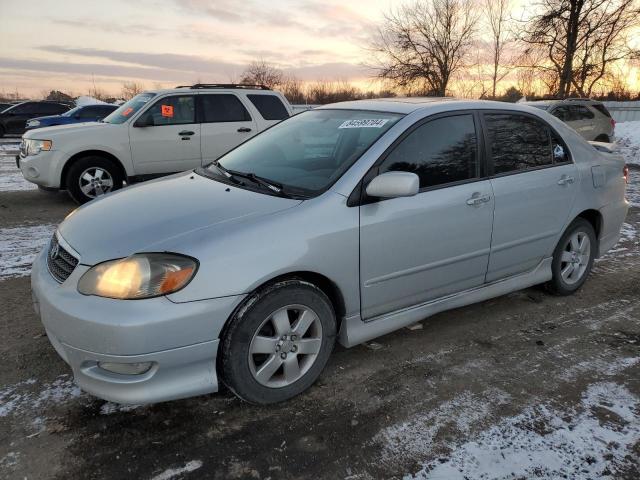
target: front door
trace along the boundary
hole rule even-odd
[[[361,316],[366,319],[482,285],[486,275],[491,239],[494,202],[490,181],[481,179],[477,127],[472,112],[430,119],[413,129],[380,164],[378,173],[389,171],[406,171],[416,173],[420,179],[420,191],[416,196],[384,200],[378,199],[366,199],[360,209],[360,250]]]
[[[131,150],[135,172],[139,175],[178,172],[195,168],[201,165],[200,140],[200,124],[196,122],[195,111],[195,101],[193,95],[178,95],[163,98],[157,101],[142,114],[129,128]],[[146,126],[140,124],[152,123]]]
[[[484,114],[484,122],[486,126],[493,174],[491,181],[495,198],[495,211],[491,254],[487,276],[487,283],[532,270],[546,257],[550,256],[567,221],[576,195],[578,184],[577,170],[565,145],[557,134],[545,123],[533,116],[506,112]]]

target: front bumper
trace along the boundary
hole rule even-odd
[[[35,308],[56,351],[71,366],[75,381],[80,388],[100,398],[120,403],[152,403],[188,397],[217,391],[216,359],[221,328],[244,296],[237,296],[182,303],[174,303],[164,297],[142,300],[116,300],[82,295],[76,291],[77,280],[89,268],[80,264],[65,282],[58,284],[49,274],[46,264],[46,251],[42,251],[34,263],[32,273],[32,288]],[[117,374],[99,367],[98,362],[131,363],[153,362],[151,370],[139,375]]]
[[[59,189],[61,178],[63,165],[67,157],[67,153],[57,150],[43,151],[36,155],[27,156],[19,155],[16,162],[22,173],[25,179],[40,186]]]

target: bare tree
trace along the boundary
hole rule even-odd
[[[146,89],[143,84],[132,81],[130,82],[124,82],[122,86],[121,94],[123,99],[128,100],[141,93]]]
[[[374,57],[374,64],[370,65],[376,72],[377,77],[390,81],[398,87],[413,89],[417,88],[428,94],[442,96],[446,95],[450,81],[456,73],[463,69],[475,37],[475,27],[478,16],[475,12],[472,0],[418,0],[411,4],[404,5],[385,14],[385,20],[370,48]]]
[[[637,19],[640,13],[636,0],[540,0],[535,6],[539,12],[528,20],[521,39],[527,46],[526,51],[540,50],[546,53],[546,65],[541,67],[557,77],[557,96],[568,97],[573,90],[580,95],[590,95],[597,83],[605,78],[612,64],[618,61],[634,57],[638,54],[629,44],[629,36],[632,30],[637,24]]]
[[[241,75],[240,83],[264,85],[270,88],[276,87],[282,83],[284,76],[283,72],[279,69],[269,64],[264,60],[258,60],[252,62]]]
[[[306,103],[306,98],[303,85],[301,81],[291,74],[290,76],[284,77],[280,84],[278,88],[287,99],[290,103],[297,104],[302,104]]]
[[[491,94],[492,98],[496,97],[497,84],[508,74],[509,70],[503,66],[505,49],[511,41],[508,26],[511,14],[511,0],[484,0],[484,4],[486,19],[491,37],[490,49],[492,56],[492,77]]]

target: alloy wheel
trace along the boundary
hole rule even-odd
[[[276,310],[264,320],[254,335],[249,348],[249,365],[251,373],[256,381],[264,386],[272,388],[279,388],[288,386],[302,378],[315,362],[322,346],[322,324],[317,314],[307,306],[299,305],[289,305]]]
[[[591,242],[587,233],[580,231],[576,231],[569,238],[562,253],[560,267],[561,276],[564,282],[570,285],[574,284],[581,280],[585,273],[589,264],[591,252]]]
[[[111,174],[105,169],[98,167],[91,167],[82,172],[79,178],[79,186],[84,195],[90,198],[96,198],[96,197],[107,193],[111,191],[114,183]]]

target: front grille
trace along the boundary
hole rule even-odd
[[[49,271],[56,281],[62,283],[69,277],[76,267],[79,261],[79,260],[65,249],[59,242],[55,233],[54,234],[51,240],[47,254],[47,263]]]

